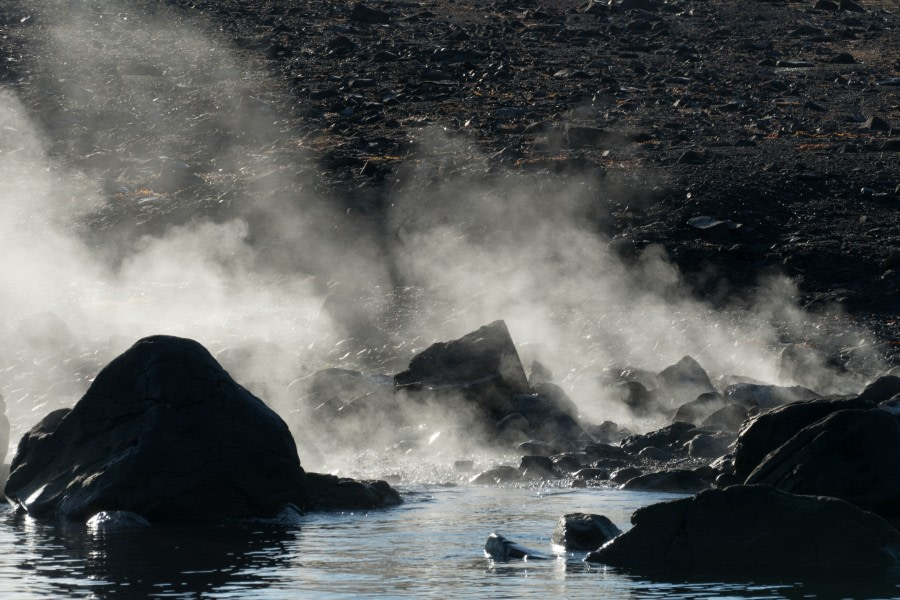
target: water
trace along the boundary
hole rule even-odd
[[[259,521],[201,526],[125,527],[96,530],[83,525],[36,522],[3,508],[0,514],[0,598],[170,598],[423,597],[557,598],[572,597],[637,598],[825,598],[900,598],[900,578],[851,581],[654,580],[583,563],[581,553],[546,561],[496,563],[483,557],[482,547],[489,534],[495,530],[529,547],[550,553],[550,536],[559,515],[577,511],[602,513],[624,529],[634,508],[677,496],[606,489],[569,490],[418,485],[402,489],[407,503],[394,509],[359,513],[332,513],[289,517],[279,521]]]

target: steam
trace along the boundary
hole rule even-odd
[[[0,252],[0,310],[5,347],[0,356],[0,391],[6,398],[14,428],[12,443],[49,409],[74,403],[101,366],[141,336],[164,333],[193,337],[211,349],[236,378],[283,413],[303,440],[324,441],[304,424],[313,411],[309,375],[326,365],[393,373],[433,341],[455,338],[493,320],[505,318],[525,364],[537,359],[579,394],[573,398],[587,418],[639,424],[603,386],[574,386],[575,382],[612,365],[661,369],[689,353],[713,374],[737,374],[780,384],[777,360],[780,339],[823,341],[817,338],[816,320],[796,307],[796,291],[785,278],[762,281],[758,294],[722,313],[693,298],[661,249],[649,247],[635,262],[625,263],[608,249],[609,239],[597,226],[612,190],[594,174],[552,176],[453,169],[479,152],[469,141],[436,128],[421,131],[381,225],[347,215],[335,202],[312,193],[315,165],[299,146],[299,133],[290,129],[290,95],[252,57],[236,52],[220,34],[163,9],[150,17],[126,2],[86,2],[64,21],[45,23],[47,44],[30,83],[17,92],[0,89]],[[440,406],[409,419],[423,427],[393,432],[388,418],[379,429],[391,433],[376,441],[385,446],[410,436],[453,456],[461,420]],[[31,119],[23,102],[48,118],[40,125]],[[202,192],[177,194],[188,183]],[[867,336],[859,331],[850,343],[859,345]],[[387,393],[381,379],[370,392]],[[131,132],[127,139],[115,139],[124,126]],[[878,361],[873,352],[860,352],[868,362]],[[79,166],[58,158],[76,156]]]

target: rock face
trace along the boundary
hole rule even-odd
[[[152,520],[208,519],[276,514],[287,502],[302,506],[305,501],[305,477],[293,439],[282,419],[234,381],[199,343],[181,338],[159,336],[142,339],[102,370],[82,399],[72,409],[53,412],[21,439],[4,494],[35,517],[55,515],[83,520],[101,511],[131,511]]]
[[[786,442],[803,428],[838,410],[871,408],[873,404],[855,399],[815,400],[790,404],[756,416],[744,425],[739,435],[735,450],[734,464],[735,476],[743,482],[768,454]]]
[[[900,553],[900,533],[883,519],[838,499],[791,495],[766,486],[749,486],[739,485],[720,490],[709,490],[693,497],[652,505],[638,510],[632,516],[633,528],[587,557],[586,561],[646,571],[763,573],[767,571],[854,571],[883,569],[897,564]]]
[[[563,516],[558,520],[556,528],[552,535],[552,543],[569,551],[587,551],[596,549],[621,534],[621,530],[606,517],[602,515],[579,513],[571,513]]]
[[[764,460],[749,476],[745,482],[771,485],[790,493],[830,496],[844,499],[866,510],[876,513],[893,522],[900,522],[900,422],[894,415],[882,410],[846,410],[837,412],[803,429]]]

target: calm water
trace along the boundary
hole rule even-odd
[[[355,514],[325,514],[288,518],[280,522],[258,522],[202,527],[122,527],[96,531],[86,526],[42,524],[2,509],[0,520],[0,598],[122,598],[133,597],[192,598],[390,597],[407,596],[519,598],[524,597],[686,598],[709,597],[772,598],[839,597],[900,598],[900,580],[791,582],[654,581],[607,569],[585,567],[580,554],[548,561],[494,563],[484,558],[481,549],[492,530],[538,550],[548,552],[556,517],[567,512],[582,511],[604,513],[624,529],[634,508],[675,496],[607,490],[515,489],[433,486],[405,487],[407,503],[395,509]]]

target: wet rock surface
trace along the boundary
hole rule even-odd
[[[551,538],[552,543],[569,551],[587,551],[594,550],[621,534],[621,530],[617,527],[606,517],[602,515],[579,513],[572,513],[561,516]]]
[[[743,573],[774,573],[878,571],[897,565],[900,534],[882,518],[838,499],[788,494],[767,486],[753,485],[706,491],[692,497],[653,505],[636,511],[632,516],[633,528],[596,552],[590,553],[585,560],[644,572]],[[839,532],[833,527],[840,522]]]

